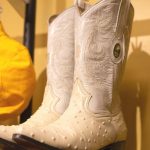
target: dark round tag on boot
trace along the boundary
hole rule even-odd
[[[121,53],[121,47],[119,43],[117,43],[114,48],[113,54],[115,58],[119,58],[119,57]]]

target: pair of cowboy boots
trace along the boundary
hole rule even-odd
[[[129,0],[102,0],[91,6],[82,0],[76,0],[75,5],[58,16],[49,27],[48,36],[48,54],[49,58],[47,70],[48,81],[46,86],[44,99],[42,104],[38,111],[26,122],[18,126],[13,126],[9,127],[3,126],[0,127],[0,134],[1,140],[4,144],[8,141],[12,142],[12,135],[17,144],[13,143],[16,147],[20,145],[26,149],[47,150],[61,149],[76,150],[118,150],[122,148],[125,140],[126,140],[127,131],[122,114],[120,105],[119,88],[127,56],[132,25],[134,12],[133,8]]]

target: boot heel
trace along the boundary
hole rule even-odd
[[[99,150],[125,150],[125,142],[117,142],[119,143],[115,143],[101,149]]]

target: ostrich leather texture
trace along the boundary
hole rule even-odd
[[[125,64],[128,50],[131,30],[134,12],[133,8],[129,0],[103,0],[83,11],[76,4],[75,19],[75,66],[74,85],[71,100],[68,108],[60,118],[53,123],[41,128],[22,128],[18,133],[28,136],[43,143],[62,149],[74,150],[72,149],[81,150],[95,150],[100,149],[108,145],[116,142],[126,140],[126,132],[127,132],[120,106],[119,87]]]
[[[33,116],[24,123],[18,126],[0,126],[0,137],[7,140],[11,141],[12,139],[12,135],[18,130],[21,128],[25,128],[32,127],[34,128],[46,125],[56,120],[64,111],[68,105],[69,103],[73,85],[74,60],[73,58],[74,56],[74,29],[73,31],[74,25],[74,8],[72,7],[61,14],[53,21],[51,25],[49,25],[48,32],[48,54],[47,77],[47,84],[45,90],[43,102],[39,109],[33,115]]]

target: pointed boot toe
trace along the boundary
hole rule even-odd
[[[28,137],[20,134],[14,134],[13,136],[13,140],[17,142],[19,146],[20,145],[24,145],[24,146],[32,149],[33,150],[62,150],[64,149],[59,149],[55,147],[53,147],[49,145],[45,144],[33,139],[33,138]],[[124,141],[116,143],[115,143],[105,147],[101,149],[98,150],[125,150],[125,146],[126,142]]]

